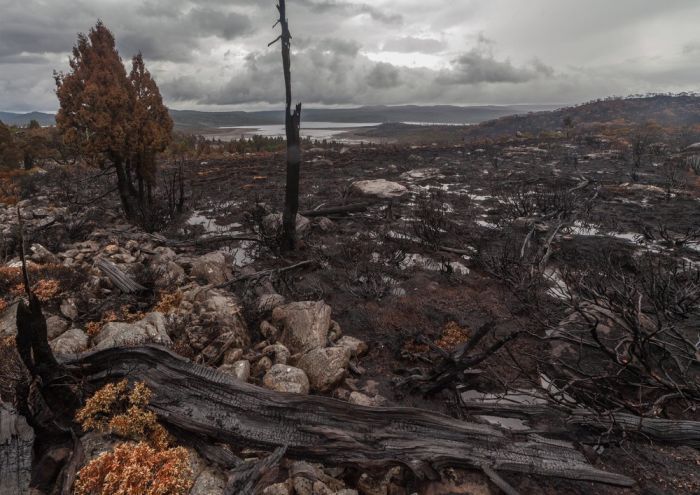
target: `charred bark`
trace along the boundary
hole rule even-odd
[[[300,124],[302,104],[298,103],[292,113],[291,66],[291,59],[290,52],[292,36],[290,32],[286,15],[286,5],[285,0],[280,0],[277,7],[280,16],[278,22],[281,27],[282,32],[278,39],[281,43],[285,89],[286,104],[285,111],[285,124],[287,147],[286,184],[282,226],[283,230],[282,249],[287,250],[294,250],[296,242],[296,220],[299,204],[299,182],[301,155]]]
[[[216,370],[194,364],[160,347],[149,346],[138,348],[117,348],[86,354],[66,364],[77,377],[94,387],[125,377],[145,382],[154,394],[150,406],[164,424],[216,443],[248,446],[270,450],[286,446],[288,456],[339,465],[350,465],[367,468],[400,465],[408,467],[418,478],[436,478],[438,470],[448,466],[478,468],[486,467],[494,470],[543,475],[629,486],[635,482],[624,476],[599,470],[588,464],[583,456],[569,445],[526,434],[511,436],[492,426],[466,422],[423,410],[406,408],[373,408],[354,405],[328,398],[275,392],[242,382]]]

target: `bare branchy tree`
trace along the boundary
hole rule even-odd
[[[277,7],[280,16],[275,26],[280,23],[282,34],[270,44],[280,41],[281,45],[286,96],[285,124],[287,144],[287,159],[285,200],[282,225],[283,229],[282,249],[287,250],[293,250],[296,243],[296,219],[299,202],[299,182],[301,155],[300,136],[301,103],[297,104],[293,112],[291,106],[292,99],[291,84],[291,61],[290,56],[291,36],[286,15],[286,7],[285,0],[279,0]]]

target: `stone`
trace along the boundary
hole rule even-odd
[[[335,222],[334,222],[330,219],[327,217],[319,217],[316,222],[319,228],[324,232],[328,232],[332,231],[335,227]]]
[[[75,320],[78,316],[78,311],[77,304],[74,298],[67,298],[61,303],[60,310],[61,314],[70,320]]]
[[[93,339],[96,350],[100,350],[120,346],[151,344],[157,344],[170,345],[172,342],[167,332],[165,319],[161,313],[157,312],[147,314],[142,320],[134,323],[116,322],[110,322],[104,325],[102,329]]]
[[[350,358],[350,352],[347,348],[341,347],[331,347],[327,348],[318,348],[310,351],[303,355],[298,361],[297,366],[307,374],[312,390],[322,392],[326,392],[336,385],[344,378]]]
[[[254,373],[256,377],[266,373],[266,372],[272,368],[273,364],[271,358],[264,356],[258,360],[255,365],[255,373]]]
[[[376,179],[374,180],[369,180],[357,181],[351,184],[350,188],[351,194],[362,196],[373,197],[383,199],[391,199],[400,197],[406,194],[409,190],[404,186],[395,182],[388,181],[384,179]]]
[[[288,361],[291,355],[290,351],[286,347],[281,344],[274,344],[266,346],[264,349],[263,347],[262,353],[267,356],[272,356],[274,364],[287,364]]]
[[[213,468],[207,466],[199,475],[195,480],[190,491],[190,495],[223,495],[226,484],[226,480],[222,474]]]
[[[308,394],[310,387],[309,381],[304,371],[298,368],[282,364],[275,364],[265,375],[263,379],[263,386],[269,389],[281,392],[288,392],[302,394]]]
[[[264,319],[260,324],[259,328],[260,332],[268,341],[272,342],[276,341],[279,335],[279,330],[274,326]]]
[[[284,345],[294,354],[322,347],[327,344],[328,330],[330,325],[331,307],[321,301],[305,301],[291,303],[274,309],[272,315],[272,322],[283,331],[279,340]]]
[[[6,308],[4,311],[0,312],[0,337],[14,336],[17,332],[16,322],[16,318],[18,303],[14,303]]]
[[[285,482],[283,483],[278,483],[271,485],[267,487],[262,491],[262,495],[290,495],[290,489],[289,482]]]
[[[47,331],[48,340],[52,340],[58,337],[66,331],[70,326],[70,322],[59,316],[54,315],[49,317],[46,319]]]
[[[89,338],[87,334],[81,329],[77,328],[73,328],[66,331],[61,335],[49,343],[49,345],[55,354],[68,355],[77,354],[86,350],[88,346]]]
[[[257,311],[262,314],[269,312],[273,310],[277,307],[285,304],[286,300],[282,295],[275,293],[268,294],[264,294],[259,297],[258,298],[255,304]]]
[[[335,346],[343,347],[349,349],[352,357],[357,357],[361,356],[366,353],[368,349],[368,345],[363,341],[353,337],[345,335],[335,342]]]
[[[40,244],[32,244],[31,249],[32,253],[30,257],[31,260],[37,263],[44,264],[56,264],[60,263],[59,258],[54,254],[50,252],[47,248]]]
[[[104,253],[111,256],[117,254],[119,251],[119,246],[115,244],[110,244],[105,247],[103,251],[104,251]]]
[[[336,321],[332,320],[329,327],[328,338],[329,342],[336,342],[342,335],[342,329],[340,325]]]
[[[334,495],[334,493],[326,484],[319,480],[318,480],[313,483],[312,490],[312,495]]]
[[[154,278],[154,284],[155,288],[161,290],[173,287],[181,286],[187,279],[185,270],[179,265],[173,261],[168,260],[158,264],[152,263],[151,268]]]
[[[232,375],[238,380],[245,382],[249,381],[251,368],[249,360],[240,360],[232,364],[225,364],[219,367],[218,370]]]
[[[238,361],[243,357],[243,349],[239,348],[233,348],[227,350],[224,354],[223,360],[223,364],[233,364]]]
[[[204,255],[197,258],[192,262],[191,275],[198,280],[207,284],[218,285],[225,283],[232,278],[233,274],[232,269],[232,265],[229,261],[224,253],[220,251],[216,251]]]
[[[282,213],[273,213],[263,217],[263,227],[270,232],[278,231],[282,229]],[[296,222],[296,230],[297,234],[302,234],[309,230],[312,222],[307,218],[297,213]]]
[[[348,402],[358,405],[370,407],[378,407],[382,406],[386,404],[386,400],[384,397],[380,396],[371,397],[360,392],[354,391],[350,393],[348,398]]]

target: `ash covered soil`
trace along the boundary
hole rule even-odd
[[[178,217],[157,222],[157,234],[124,223],[106,177],[93,170],[71,171],[51,167],[31,180],[22,204],[33,284],[43,301],[54,353],[68,355],[91,349],[153,342],[167,345],[184,356],[267,388],[325,395],[360,404],[419,407],[477,421],[489,421],[462,407],[461,394],[493,394],[517,405],[514,391],[543,395],[551,392],[545,382],[557,374],[559,352],[546,337],[579,307],[571,288],[578,274],[598,272],[586,295],[602,283],[642,279],[657,266],[673,263],[691,278],[700,264],[700,178],[687,168],[679,180],[653,159],[635,170],[614,141],[599,137],[592,139],[511,140],[485,146],[328,146],[305,150],[301,184],[298,250],[280,254],[277,214],[284,198],[284,154],[270,153],[192,160],[184,164],[185,209]],[[576,444],[594,466],[627,475],[639,483],[629,490],[596,484],[505,473],[501,476],[522,493],[700,493],[699,456],[695,448],[630,437],[612,439],[603,432]],[[478,472],[449,471],[445,482],[415,482],[398,470],[387,473],[326,467],[324,474],[361,493],[499,493],[499,489]],[[0,209],[1,230],[0,329],[4,338],[11,336],[12,311],[22,292],[16,255],[16,210],[10,206]],[[602,401],[574,388],[572,402],[676,420],[699,420],[696,402],[681,393],[657,406],[653,389],[648,400],[625,399]],[[520,334],[444,387],[424,395],[421,380],[446,354],[483,332],[474,352],[485,352],[514,333]],[[123,294],[95,263],[106,259],[147,289],[135,294]],[[689,340],[699,331],[696,307],[685,307],[677,325]],[[223,473],[200,462],[195,487],[223,479]],[[300,376],[270,372],[280,365],[303,370]],[[294,334],[299,320],[319,342]],[[161,181],[172,179],[177,167],[163,165]],[[687,379],[697,380],[697,360],[687,366]],[[6,401],[11,389],[5,383],[0,391]],[[514,425],[504,420],[495,422],[508,429]]]

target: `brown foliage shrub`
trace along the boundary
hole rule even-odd
[[[130,391],[127,379],[115,384],[108,384],[96,392],[76,414],[76,419],[85,429],[111,433],[139,443],[123,443],[94,459],[79,471],[74,493],[81,495],[141,494],[146,495],[187,494],[192,484],[192,477],[187,450],[181,447],[170,447],[171,439],[168,433],[157,421],[156,415],[146,409],[152,394],[144,383],[136,383]]]

